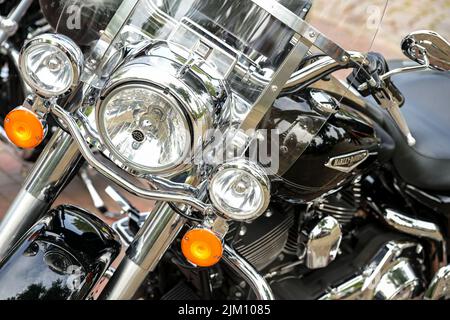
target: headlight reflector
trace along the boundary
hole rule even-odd
[[[156,173],[165,173],[177,166],[186,158],[190,150],[191,142],[191,135],[188,120],[177,100],[168,94],[152,86],[143,84],[131,84],[117,87],[108,94],[98,110],[98,117],[97,121],[102,138],[108,147],[112,157],[124,165],[139,172]]]
[[[260,216],[267,209],[270,199],[270,182],[263,170],[256,165],[245,160],[234,160],[218,167],[210,180],[209,189],[210,199],[214,206],[224,218],[240,221],[252,220]]]
[[[81,51],[72,40],[64,36],[56,34],[45,34],[37,37],[26,44],[22,50],[19,63],[22,75],[27,84],[40,95],[47,98],[61,95],[69,91],[72,87],[78,83],[83,63],[83,56]]]

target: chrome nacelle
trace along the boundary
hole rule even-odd
[[[191,148],[183,161],[175,168],[167,172],[161,172],[162,176],[171,176],[185,171],[192,167],[192,158],[210,138],[211,130],[216,127],[215,115],[227,104],[231,102],[229,91],[224,81],[215,69],[198,56],[192,56],[186,60],[181,53],[184,49],[172,43],[162,41],[160,42],[150,42],[145,46],[141,46],[139,50],[133,51],[111,75],[96,99],[95,112],[95,125],[91,120],[91,125],[98,134],[101,151],[123,169],[137,176],[141,176],[150,172],[133,167],[118,157],[112,146],[105,141],[99,119],[99,113],[104,103],[112,92],[120,90],[120,88],[134,84],[156,88],[169,96],[180,108],[185,115],[190,129]]]

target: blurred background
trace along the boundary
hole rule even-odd
[[[416,30],[427,29],[433,30],[439,33],[447,39],[450,39],[450,0],[428,0],[422,1],[412,0],[359,0],[314,0],[313,8],[311,12],[311,20],[312,24],[348,50],[356,50],[367,51],[370,46],[377,27],[380,26],[371,50],[381,52],[388,59],[404,58],[400,48],[400,40],[409,33]],[[385,14],[380,24],[384,9]]]
[[[428,0],[424,1],[410,0],[390,0],[389,5],[385,8],[386,0],[315,0],[314,6],[310,16],[313,25],[348,50],[370,51],[379,51],[389,59],[404,58],[400,49],[400,40],[411,31],[422,29],[433,29],[450,40],[450,0]],[[22,182],[31,165],[21,161],[14,148],[8,145],[0,144],[0,218],[7,209],[10,203],[19,190]],[[64,192],[57,203],[68,203],[82,206],[86,209],[96,211],[81,179],[77,177]],[[103,178],[93,173],[94,184],[101,193],[111,211],[119,210],[103,191],[108,184]],[[148,211],[153,203],[130,196],[129,197],[139,210]],[[380,25],[380,21],[385,11],[385,15]],[[381,28],[377,31],[379,24]]]

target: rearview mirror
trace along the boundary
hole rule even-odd
[[[409,58],[422,65],[427,65],[428,62],[430,67],[437,70],[446,71],[450,71],[450,43],[444,38],[435,32],[427,30],[420,30],[422,31],[417,31],[410,34],[404,38],[401,45],[404,54]]]

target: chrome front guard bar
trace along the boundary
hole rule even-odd
[[[145,189],[135,185],[115,172],[105,164],[98,160],[85,140],[79,129],[77,123],[73,118],[71,114],[58,105],[54,104],[50,108],[51,113],[55,115],[63,126],[71,135],[78,147],[82,155],[91,166],[107,178],[119,185],[129,192],[139,197],[146,199],[158,201],[173,202],[188,205],[204,214],[209,214],[213,212],[213,209],[211,205],[206,204],[195,197],[194,195],[190,196],[183,192],[177,192]],[[166,185],[172,183],[168,180],[164,179],[165,186],[161,189],[167,189]],[[161,178],[153,180],[153,184],[157,186],[156,181],[161,180]],[[186,190],[189,189],[187,185]]]

